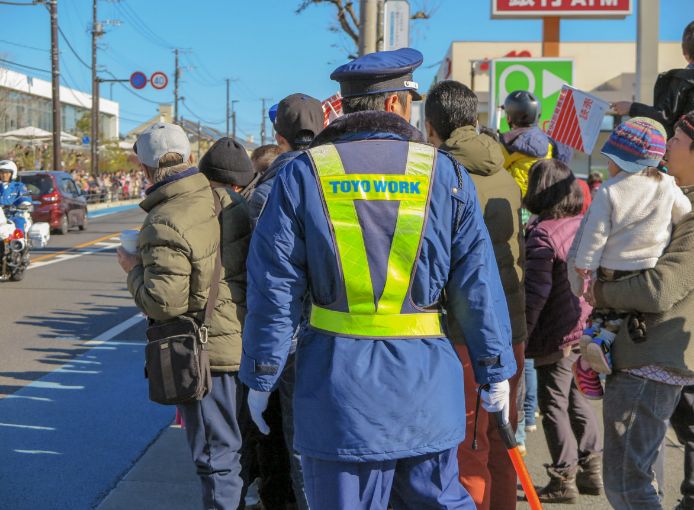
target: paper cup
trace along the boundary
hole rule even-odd
[[[123,230],[120,235],[120,239],[121,245],[125,251],[131,254],[137,254],[139,250],[138,249],[138,241],[140,232],[137,230]]]

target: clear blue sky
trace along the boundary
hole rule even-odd
[[[160,69],[172,77],[174,61],[172,47],[189,48],[180,57],[183,66],[181,90],[189,110],[181,106],[181,115],[194,120],[198,117],[224,131],[225,97],[224,78],[232,78],[232,98],[241,101],[236,105],[239,135],[252,134],[258,141],[261,115],[261,97],[269,98],[268,107],[289,94],[301,91],[322,99],[337,91],[339,86],[328,78],[333,68],[346,61],[353,46],[346,36],[328,30],[334,24],[334,8],[329,5],[313,5],[299,16],[294,12],[301,0],[99,0],[99,18],[121,20],[121,26],[107,26],[107,33],[101,40],[99,64],[120,78],[139,70],[149,74]],[[423,52],[426,61],[415,77],[425,87],[430,84],[452,40],[498,41],[503,40],[533,41],[541,38],[541,21],[490,20],[490,0],[411,0],[414,9],[422,7],[434,8],[431,20],[411,22],[411,45]],[[49,16],[44,6],[19,7],[0,4],[0,57],[43,69],[50,69],[50,37]],[[561,38],[567,41],[635,41],[636,15],[623,20],[563,21]],[[59,0],[59,24],[72,45],[86,63],[90,63],[91,0]],[[679,41],[684,25],[694,19],[694,0],[661,0],[660,35],[662,40]],[[116,83],[113,87],[113,99],[120,102],[122,134],[156,113],[157,105],[136,97]],[[90,71],[78,61],[60,38],[63,84],[90,92]],[[148,86],[139,93],[151,102],[173,102],[172,82],[164,91],[157,91]],[[101,96],[109,98],[111,87],[105,83]],[[36,71],[25,71],[37,77],[50,78],[48,74]]]

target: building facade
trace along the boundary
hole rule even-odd
[[[52,132],[52,110],[51,101],[52,95],[51,82],[33,77],[8,69],[0,67],[0,134],[27,127],[35,127]],[[88,133],[80,133],[80,126],[88,125],[92,105],[91,94],[62,86],[60,90],[62,131],[75,135]],[[101,98],[99,103],[100,131],[103,142],[117,139],[119,131],[119,103]]]

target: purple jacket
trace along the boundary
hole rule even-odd
[[[583,298],[578,298],[572,293],[567,275],[567,255],[582,219],[581,215],[565,218],[532,221],[527,227],[525,248],[526,260],[525,288],[526,294],[526,319],[528,334],[528,343],[526,349],[526,356],[532,358],[544,357],[557,351],[567,345],[577,343],[585,326],[586,320],[592,310]]]

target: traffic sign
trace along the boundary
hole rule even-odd
[[[152,74],[150,78],[150,82],[153,87],[158,90],[164,89],[168,84],[168,78],[166,74],[160,71],[157,71]]]
[[[540,101],[542,110],[539,124],[541,128],[545,129],[549,123],[558,100],[563,84],[571,84],[573,80],[573,60],[569,59],[545,58],[506,58],[493,60],[490,73],[491,85],[489,117],[491,127],[499,127],[501,131],[507,131],[509,127],[502,112],[499,108],[509,93],[515,90],[525,90],[530,92]]]
[[[91,144],[90,143],[90,137],[88,136],[83,136],[82,140],[82,144],[87,145]]]
[[[408,0],[387,0],[384,4],[383,24],[384,42],[384,50],[394,50],[410,46],[409,39],[410,6]]]
[[[143,72],[138,71],[131,73],[130,79],[130,83],[133,88],[138,89],[143,89],[146,85],[148,80],[146,75]]]

